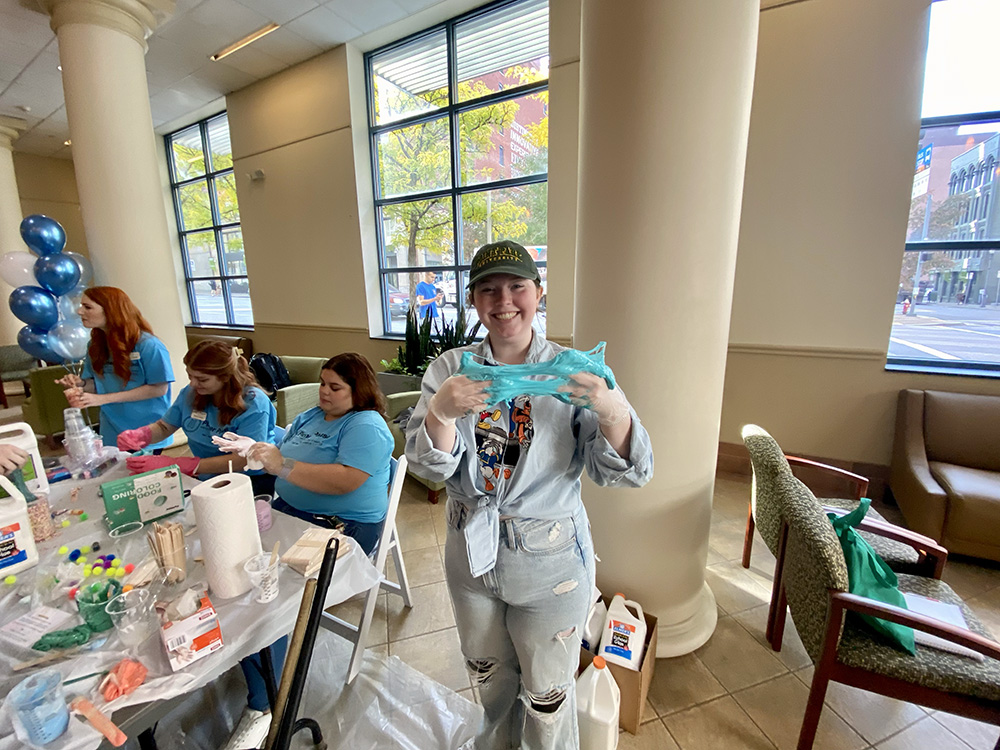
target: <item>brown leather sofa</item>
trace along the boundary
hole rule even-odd
[[[894,496],[910,528],[934,539],[954,553],[1000,561],[1000,397],[918,390],[904,390],[899,393],[890,484]]]

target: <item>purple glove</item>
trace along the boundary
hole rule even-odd
[[[135,451],[143,448],[152,442],[152,433],[150,424],[142,427],[130,430],[125,430],[120,433],[117,438],[117,447],[123,451]]]
[[[192,477],[196,476],[200,458],[190,456],[184,457],[173,457],[158,455],[149,455],[147,456],[132,456],[126,459],[126,464],[131,474],[137,474],[164,468],[173,465],[177,465],[181,472]]]

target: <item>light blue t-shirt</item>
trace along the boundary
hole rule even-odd
[[[226,454],[211,442],[214,436],[221,436],[226,432],[233,432],[258,442],[275,443],[276,410],[266,394],[258,387],[248,387],[244,393],[245,410],[227,424],[219,425],[219,411],[214,404],[209,403],[203,411],[195,411],[193,407],[195,396],[194,389],[189,385],[184,388],[161,419],[171,426],[181,428],[187,436],[192,454],[199,458],[209,458]],[[200,474],[200,478],[209,476]]]
[[[284,457],[316,464],[340,464],[361,470],[370,475],[358,489],[341,495],[319,493],[304,489],[280,478],[275,483],[275,493],[296,509],[306,512],[338,516],[346,520],[364,523],[375,523],[384,520],[388,507],[388,491],[390,459],[394,445],[393,438],[382,416],[372,410],[350,412],[337,419],[328,421],[320,407],[315,407],[297,416],[278,447]]]
[[[131,374],[128,382],[123,384],[121,379],[113,370],[113,365],[109,358],[101,374],[95,373],[89,354],[85,359],[81,375],[82,379],[93,379],[97,394],[116,393],[134,389],[142,385],[172,383],[174,377],[167,349],[160,340],[148,333],[143,332],[130,355]],[[124,430],[133,429],[152,423],[161,418],[170,405],[171,390],[168,384],[167,392],[163,396],[131,402],[105,404],[100,407],[100,433],[105,446],[116,446],[118,434]],[[172,436],[163,441],[147,447],[156,449],[168,446],[172,443]]]

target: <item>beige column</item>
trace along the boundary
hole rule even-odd
[[[579,209],[574,342],[581,350],[606,339],[607,358],[651,436],[655,454],[655,478],[642,490],[604,489],[585,484],[584,496],[592,523],[599,563],[598,584],[606,594],[622,591],[659,617],[659,657],[683,654],[703,645],[715,628],[716,606],[705,573],[757,36],[759,0],[583,0]]]
[[[0,116],[0,256],[10,252],[30,252],[20,237],[19,230],[22,214],[12,155],[13,143],[28,125],[24,120],[7,116]],[[6,345],[16,343],[17,333],[24,324],[11,313],[7,301],[13,287],[0,279],[0,344]]]
[[[186,382],[182,360],[187,347],[181,305],[162,192],[144,63],[145,41],[157,24],[173,12],[175,0],[40,0],[52,18],[51,25],[57,36],[76,178],[90,259],[94,266],[96,284],[116,286],[126,291],[150,322],[155,333],[168,347],[178,383]]]

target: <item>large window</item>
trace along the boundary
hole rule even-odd
[[[546,272],[547,228],[548,78],[548,0],[522,0],[491,5],[366,55],[370,129],[384,333],[391,335],[404,332],[406,311],[433,286],[438,328],[443,321],[453,321],[465,302],[464,291],[473,254],[483,244],[509,238],[524,245],[536,257],[544,283]],[[544,330],[544,305],[536,323]],[[420,313],[431,314],[429,304]]]
[[[166,136],[174,205],[192,321],[196,325],[231,327],[253,327],[253,321],[235,181],[227,115],[223,113]]]
[[[1000,4],[994,0],[940,0],[932,5],[920,138],[917,150],[905,254],[900,276],[888,354],[888,367],[1000,375],[1000,204],[996,190],[1000,185],[1000,85],[993,48],[970,42],[978,29],[1000,26]]]

